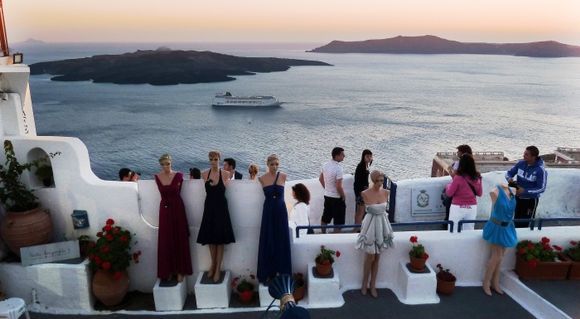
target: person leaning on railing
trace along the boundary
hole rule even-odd
[[[516,198],[515,219],[531,219],[535,218],[536,209],[541,195],[546,189],[547,179],[547,173],[545,169],[544,162],[540,156],[538,148],[534,146],[527,146],[523,156],[523,160],[518,161],[511,169],[507,171],[505,176],[510,186],[516,187]],[[517,228],[527,227],[529,222],[520,222],[515,224]],[[513,179],[517,174],[517,182]]]
[[[482,181],[480,173],[477,171],[473,155],[465,154],[460,157],[457,172],[453,178],[452,182],[446,188],[446,196],[453,197],[450,209],[449,220],[457,224],[459,220],[468,219],[475,219],[477,211],[477,203],[476,196],[482,196]],[[466,224],[464,228],[470,230],[474,229],[474,224]]]

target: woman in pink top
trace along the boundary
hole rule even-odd
[[[477,203],[476,196],[482,196],[482,191],[481,176],[476,167],[475,162],[472,156],[468,154],[463,154],[459,162],[459,167],[452,181],[446,188],[446,196],[453,197],[450,210],[449,219],[455,223],[455,227],[457,230],[457,224],[459,220],[466,219],[475,219],[477,211]],[[462,229],[470,230],[474,230],[474,224],[466,224]]]

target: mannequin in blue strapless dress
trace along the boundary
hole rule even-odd
[[[500,266],[507,247],[515,247],[517,240],[517,236],[513,221],[516,202],[514,194],[507,185],[498,185],[490,194],[492,201],[492,211],[489,219],[485,225],[482,233],[484,240],[488,241],[490,245],[491,256],[487,264],[482,287],[485,293],[491,296],[491,289],[495,290],[498,294],[503,294],[499,281],[500,279]]]

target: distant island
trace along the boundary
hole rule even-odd
[[[505,55],[552,58],[559,57],[580,57],[580,46],[567,45],[554,41],[550,41],[523,43],[472,43],[453,41],[430,35],[413,37],[405,36],[398,36],[393,38],[359,41],[333,41],[328,44],[308,52],[333,53],[378,53],[401,54],[474,54]]]
[[[57,61],[35,63],[30,66],[32,75],[45,74],[56,75],[50,79],[57,81],[87,81],[91,80],[96,83],[135,84],[168,85],[218,82],[236,80],[231,76],[242,75],[252,75],[258,72],[271,72],[286,71],[292,66],[331,66],[327,63],[316,61],[292,59],[252,57],[240,57],[206,51],[194,51],[172,50],[164,47],[157,50],[140,50],[135,52],[118,55],[99,55],[87,58],[72,59]]]
[[[15,44],[20,45],[42,45],[47,43],[44,41],[32,38],[29,38],[26,40]]]

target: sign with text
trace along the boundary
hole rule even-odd
[[[412,216],[436,215],[438,214],[445,213],[445,207],[442,202],[441,197],[443,190],[442,186],[429,186],[427,187],[415,187],[411,189],[411,212]]]
[[[27,266],[58,261],[68,260],[80,257],[79,240],[73,240],[71,241],[59,242],[55,243],[25,247],[20,249],[21,255],[21,261],[23,266]]]

